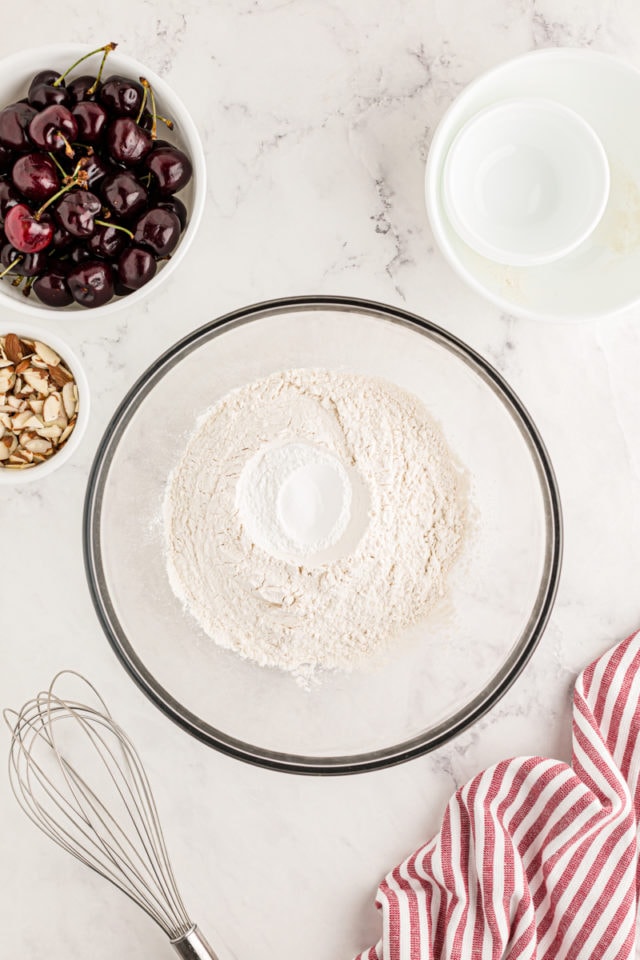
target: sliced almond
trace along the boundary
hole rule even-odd
[[[24,446],[26,451],[28,451],[33,454],[35,453],[44,454],[48,453],[52,447],[51,441],[48,439],[37,437],[27,441]]]
[[[30,398],[28,401],[28,405],[35,414],[42,414],[44,405],[44,401],[41,399],[34,399]]]
[[[48,376],[41,370],[31,367],[23,372],[23,376],[26,383],[39,393],[44,395],[48,395],[50,391]]]
[[[57,420],[61,409],[61,402],[59,394],[55,393],[51,393],[44,402],[43,409],[43,416],[45,424],[49,424]],[[73,384],[70,383],[65,386],[73,388]],[[64,399],[64,388],[63,390],[63,401]],[[66,400],[65,402],[65,411],[66,409]]]
[[[21,374],[30,367],[30,363],[29,359],[23,359],[16,367],[16,374],[20,375]]]
[[[13,333],[10,333],[6,335],[4,342],[4,351],[8,359],[9,359],[14,363],[19,363],[24,356],[25,352],[22,344],[17,335]]]
[[[49,374],[55,385],[61,388],[68,382],[73,380],[72,374],[61,365],[49,366]]]
[[[35,351],[37,355],[46,365],[55,367],[59,365],[61,361],[61,359],[53,349],[47,345],[35,339],[34,344]]]
[[[63,430],[61,435],[59,439],[59,445],[61,446],[68,438],[72,432],[75,426],[75,422],[73,422],[68,424],[66,428]]]
[[[0,393],[6,393],[12,389],[15,382],[15,371],[13,365],[0,369]]]
[[[60,441],[63,433],[63,428],[55,424],[52,425],[40,426],[36,429],[38,436],[56,441]]]
[[[70,419],[75,414],[77,407],[77,391],[75,383],[69,382],[64,385],[62,392],[62,399],[66,415]]]
[[[30,409],[26,409],[28,410],[16,413],[12,419],[12,430],[21,430],[25,428],[34,415]]]

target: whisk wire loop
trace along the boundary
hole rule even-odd
[[[106,705],[92,684],[73,671],[64,671],[56,675],[48,689],[26,703],[19,712],[6,710],[3,717],[13,733],[9,758],[9,777],[14,795],[25,813],[50,839],[120,889],[155,921],[173,942],[192,935],[194,929],[174,879],[154,797],[145,771],[135,748],[126,734],[113,719]],[[82,751],[94,765],[91,772],[102,782],[98,793],[93,779],[79,771],[62,739],[71,732],[81,736]],[[60,696],[55,691],[62,677],[74,677],[86,685],[97,702],[96,707]],[[105,789],[120,813],[115,815],[102,795]]]

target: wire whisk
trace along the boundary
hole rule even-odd
[[[71,670],[57,674],[48,689],[27,702],[20,711],[4,710],[4,718],[12,732],[8,772],[14,796],[28,817],[54,842],[127,894],[164,932],[183,960],[217,960],[216,955],[190,918],[176,884],[150,783],[135,747],[120,726],[114,721],[102,697],[88,680]],[[63,697],[57,692],[63,678],[81,684],[95,705]]]

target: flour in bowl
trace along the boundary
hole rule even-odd
[[[465,508],[460,472],[442,434],[418,398],[386,381],[355,374],[301,368],[278,373],[229,392],[201,418],[168,482],[163,511],[167,565],[171,587],[205,632],[217,643],[261,665],[277,667],[307,679],[321,669],[349,670],[388,647],[404,629],[424,618],[445,591],[447,573],[461,550],[465,527]]]

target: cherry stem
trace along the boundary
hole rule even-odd
[[[33,215],[35,220],[39,221],[44,211],[61,196],[73,187],[77,185],[81,181],[79,176],[83,163],[82,159],[78,161],[73,172],[69,178],[69,182],[50,197],[47,200]]]
[[[82,62],[98,53],[103,52],[103,57],[98,76],[95,83],[91,87],[95,87],[100,78],[105,61],[108,53],[117,48],[117,43],[110,42],[82,56],[63,73],[52,82],[54,87],[59,86],[66,76]],[[91,88],[86,92],[92,94],[95,90]]]
[[[32,276],[27,279],[21,293],[26,297],[29,297],[31,293],[31,289],[36,278],[35,276]]]
[[[105,220],[94,219],[95,224],[111,228],[122,231],[128,235],[130,239],[134,239],[134,233],[130,230],[122,225],[111,222],[103,221]]]
[[[158,114],[157,119],[163,122],[168,128],[168,129],[173,130],[174,128],[174,124],[172,120]]]
[[[65,154],[69,159],[73,159],[75,155],[75,152],[67,139],[59,128],[56,128],[56,134],[60,137],[63,142],[65,146]]]
[[[136,123],[139,124],[145,107],[148,95],[149,89],[148,83],[144,82],[143,85],[143,96],[138,114],[136,119]]]
[[[145,90],[148,90],[151,102],[152,116],[152,124],[150,134],[151,139],[153,140],[157,139],[157,111],[153,89],[146,78],[140,77],[139,79]]]
[[[0,278],[4,277],[7,274],[20,262],[21,262],[24,256],[20,255],[14,259],[0,274]]]
[[[15,287],[19,287],[22,282],[24,278],[22,275],[18,275],[12,280],[12,284],[11,285]]]
[[[63,175],[65,178],[68,174],[67,173],[55,156],[51,151],[47,154],[57,167],[58,169]]]

